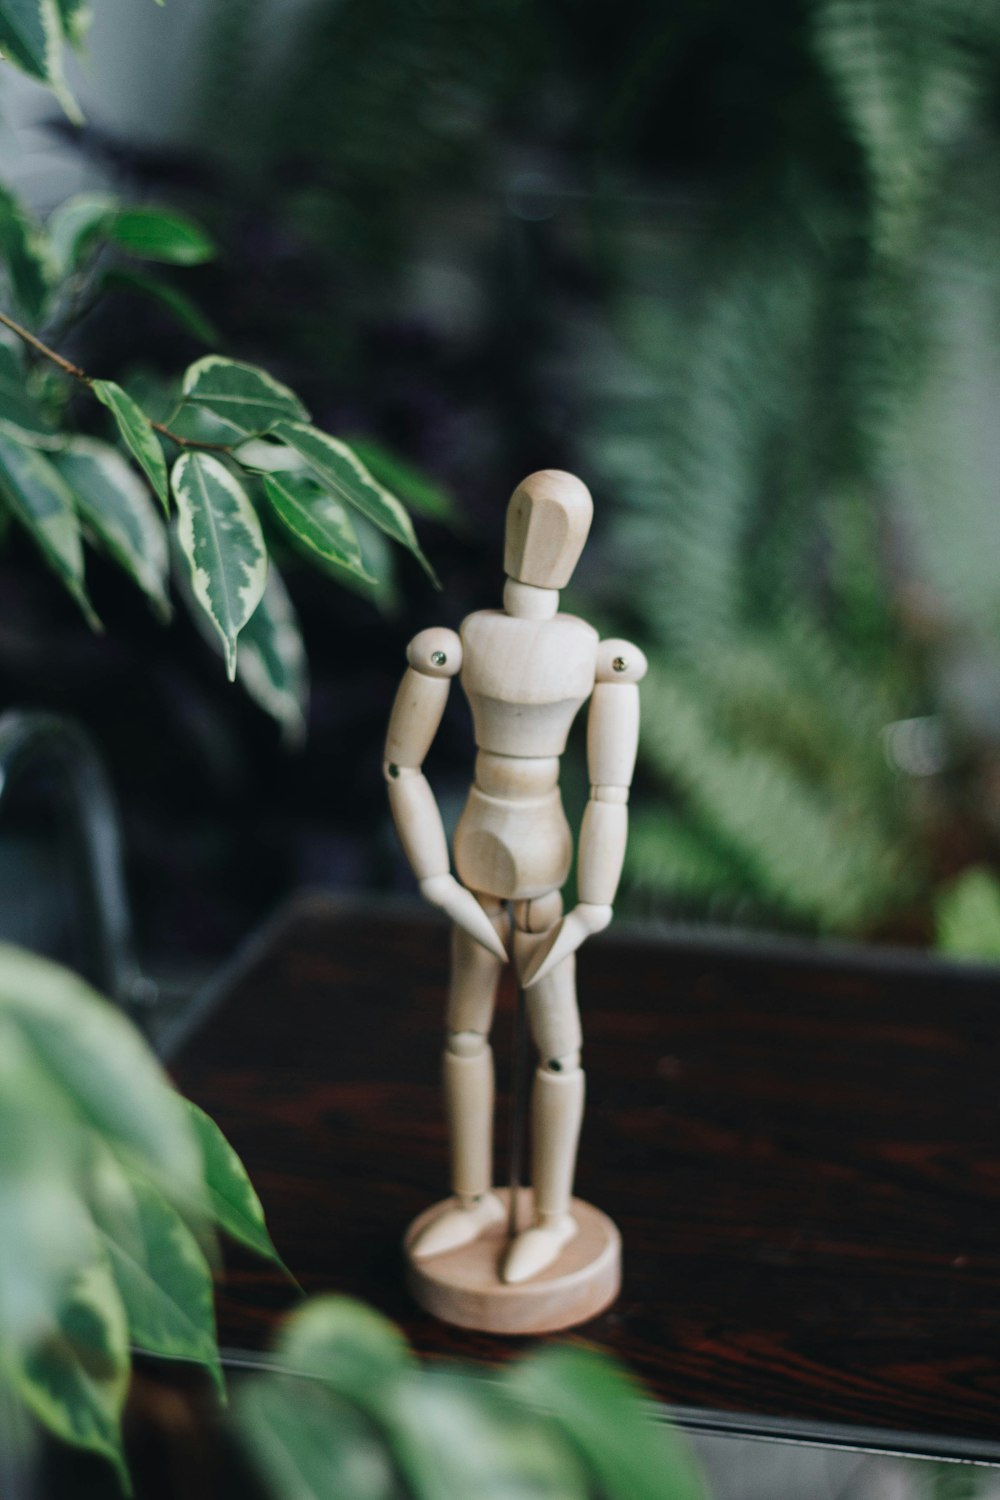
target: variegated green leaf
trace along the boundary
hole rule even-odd
[[[67,40],[75,47],[81,46],[92,19],[92,12],[90,0],[57,0],[61,20]]]
[[[109,194],[92,192],[74,196],[55,209],[47,222],[47,231],[52,255],[59,274],[64,277],[80,267],[93,245],[107,228],[118,209],[118,200]]]
[[[120,1420],[128,1385],[130,1362],[126,1314],[107,1260],[101,1257],[78,1275],[62,1303],[48,1335],[17,1363],[15,1378],[16,1392],[36,1417],[51,1431],[66,1442],[103,1455],[112,1462],[127,1490],[128,1480],[121,1443]]]
[[[262,1206],[238,1155],[215,1122],[190,1100],[183,1100],[201,1149],[205,1182],[215,1222],[226,1234],[284,1269],[283,1263],[268,1233]]]
[[[75,974],[50,961],[6,944],[0,944],[0,1017],[13,1016],[20,1033],[78,1121],[114,1147],[119,1154],[138,1165],[195,1213],[207,1209],[201,1188],[200,1153],[181,1100],[137,1031],[111,1003],[103,999]]]
[[[310,1374],[328,1393],[330,1426],[335,1432],[342,1399],[361,1409],[373,1422],[402,1478],[406,1492],[419,1500],[522,1500],[527,1494],[538,1500],[584,1500],[591,1493],[584,1470],[569,1445],[511,1399],[493,1380],[471,1380],[465,1371],[420,1370],[398,1329],[373,1310],[341,1296],[313,1299],[288,1319],[278,1345],[278,1359],[285,1370]],[[338,1489],[324,1483],[297,1423],[287,1430],[288,1456],[299,1469],[319,1479],[318,1497],[333,1499]]]
[[[78,519],[71,493],[51,461],[35,450],[26,447],[8,437],[0,435],[0,494],[7,507],[27,531],[80,607],[92,628],[99,631],[101,627],[85,591],[83,554]]]
[[[109,238],[121,248],[137,258],[188,266],[200,264],[214,258],[216,252],[214,244],[204,230],[191,219],[172,210],[143,206],[121,209],[111,221],[108,228]]]
[[[0,183],[0,260],[6,268],[12,291],[18,305],[29,319],[35,320],[40,317],[51,291],[53,266],[45,239],[40,228],[24,204]]]
[[[327,1382],[336,1392],[367,1405],[368,1397],[376,1401],[386,1386],[416,1369],[416,1360],[401,1330],[375,1309],[344,1295],[325,1295],[312,1298],[288,1318],[281,1330],[277,1346],[278,1359],[286,1369]]]
[[[246,439],[233,448],[233,457],[247,470],[261,475],[266,474],[291,473],[301,477],[308,472],[301,456],[283,444],[272,441],[266,437]]]
[[[112,412],[119,432],[126,445],[148,477],[167,514],[169,509],[167,474],[163,452],[149,419],[135,401],[118,385],[112,381],[94,380],[91,388],[100,401]]]
[[[549,1413],[554,1427],[562,1430],[587,1467],[595,1490],[610,1500],[708,1500],[700,1471],[678,1437],[645,1409],[641,1390],[625,1370],[594,1350],[551,1345],[508,1367],[503,1376],[503,1387],[529,1407]]]
[[[164,526],[146,488],[116,448],[86,437],[74,437],[54,461],[69,488],[81,516],[112,557],[134,578],[164,620],[170,617],[170,605],[167,593],[168,547]]]
[[[139,1178],[128,1178],[114,1158],[103,1152],[95,1169],[91,1205],[97,1231],[106,1252],[127,1316],[131,1345],[162,1357],[194,1360],[209,1370],[220,1393],[225,1391],[216,1338],[212,1278],[208,1264],[188,1226],[155,1187]]]
[[[245,436],[263,433],[280,420],[308,421],[308,412],[294,393],[263,370],[255,366],[210,355],[191,365],[185,373],[182,390],[185,402],[204,408],[226,424],[234,435]]]
[[[29,1348],[50,1323],[52,1311],[75,1274],[100,1252],[95,1232],[79,1192],[78,1177],[85,1160],[86,1145],[68,1101],[35,1053],[16,1019],[0,1007],[0,1223],[0,1366],[4,1350]]]
[[[268,1494],[277,1500],[373,1500],[398,1500],[400,1489],[397,1469],[387,1444],[375,1425],[345,1401],[334,1403],[326,1390],[316,1382],[283,1376],[272,1376],[243,1382],[235,1396],[235,1419],[243,1445],[259,1471]]]
[[[44,83],[51,88],[69,117],[77,121],[81,119],[80,111],[66,87],[62,69],[63,33],[63,20],[57,0],[3,0],[0,10],[0,54],[30,76]]]
[[[51,449],[60,446],[63,440],[62,434],[58,433],[44,411],[32,397],[28,388],[28,375],[23,362],[20,343],[0,330],[0,432],[31,446]]]
[[[207,408],[183,402],[174,408],[166,422],[172,434],[198,444],[224,447],[239,443],[242,436],[231,424],[222,420]]]
[[[305,549],[372,582],[363,565],[360,546],[355,530],[341,502],[328,494],[309,476],[287,473],[264,474],[263,484],[272,511],[285,530]]]
[[[305,650],[297,619],[285,586],[271,560],[264,595],[240,637],[237,675],[246,692],[281,726],[285,743],[291,747],[300,746],[305,739],[308,678]]]
[[[435,585],[437,580],[433,570],[419,547],[410,518],[397,498],[376,481],[348,445],[303,423],[282,421],[272,427],[273,435],[299,453],[323,488],[337,499],[357,509],[388,535],[408,549],[417,558]]]
[[[178,537],[189,567],[193,594],[223,642],[229,680],[235,677],[238,636],[260,602],[266,582],[267,555],[257,515],[242,486],[219,460],[202,453],[186,453],[177,460],[172,472],[172,486],[178,510]]]
[[[598,1493],[604,1500],[605,1492],[590,1485],[584,1468],[570,1446],[533,1415],[506,1398],[497,1381],[472,1379],[462,1370],[430,1369],[387,1393],[388,1399],[376,1390],[369,1397],[371,1415],[386,1431],[396,1463],[402,1472],[407,1492],[417,1500],[460,1500],[473,1495],[479,1500],[520,1500],[529,1495],[535,1500],[593,1500]],[[662,1500],[676,1500],[659,1476]],[[613,1500],[623,1500],[618,1491]]]
[[[387,536],[365,517],[359,515],[355,523],[361,548],[363,564],[368,574],[377,581],[373,584],[338,570],[337,577],[372,601],[380,611],[387,615],[397,612],[400,606],[400,596],[397,580],[397,555]]]

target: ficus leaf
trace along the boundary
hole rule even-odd
[[[170,618],[170,604],[167,592],[168,548],[163,523],[145,486],[115,447],[86,437],[74,437],[53,460],[73,495],[77,510],[97,539],[145,593],[162,619]]]
[[[352,522],[340,501],[325,492],[316,481],[308,476],[288,473],[264,474],[263,485],[272,511],[284,529],[304,549],[369,581],[373,581],[363,566],[360,546]]]
[[[0,1014],[15,1018],[19,1031],[78,1121],[164,1188],[204,1214],[200,1153],[181,1100],[137,1031],[112,1004],[104,999],[73,973],[50,961],[7,944],[0,944]]]
[[[308,420],[308,413],[299,398],[288,388],[258,367],[211,354],[196,362],[185,373],[182,389],[185,403],[202,407],[224,422],[234,435],[247,436],[263,433],[283,419]]]
[[[92,629],[102,629],[85,590],[83,556],[79,524],[71,493],[54,465],[40,452],[0,434],[0,496],[10,511],[26,530],[79,606]]]
[[[21,355],[21,346],[8,339],[5,333],[0,332],[0,432],[30,446],[51,449],[61,446],[64,436],[56,430],[45,412],[33,398],[27,386],[28,377]]]
[[[130,1342],[140,1349],[167,1358],[189,1359],[205,1366],[221,1394],[225,1391],[216,1338],[211,1270],[194,1236],[175,1209],[151,1183],[127,1176],[113,1156],[103,1152],[95,1169],[91,1205],[98,1236],[106,1252],[127,1316]]]
[[[108,224],[108,238],[136,258],[187,266],[201,264],[216,257],[215,246],[205,231],[191,219],[175,211],[148,206],[121,209]]]
[[[308,676],[305,650],[297,619],[286,589],[272,560],[269,564],[267,582],[262,599],[241,634],[236,675],[246,691],[281,727],[286,745],[299,748],[305,739],[308,692]]]
[[[202,453],[185,453],[177,460],[170,479],[178,511],[178,538],[188,565],[193,594],[223,643],[228,677],[233,680],[236,672],[237,638],[263,596],[267,573],[267,554],[257,515],[243,487],[219,460]]]
[[[233,457],[249,471],[260,475],[267,474],[290,473],[300,477],[307,476],[307,467],[300,455],[285,445],[274,441],[265,436],[248,438],[238,443],[233,449]],[[192,412],[198,408],[181,408]]]
[[[560,1431],[510,1400],[497,1382],[462,1372],[429,1369],[406,1380],[380,1404],[378,1390],[374,1388],[369,1405],[387,1430],[393,1455],[417,1500],[463,1500],[474,1495],[479,1500],[520,1500],[529,1494],[535,1500],[589,1500],[593,1493],[583,1467]]]
[[[90,0],[57,0],[60,17],[67,40],[76,48],[81,46],[92,19]]]
[[[377,482],[345,443],[303,423],[280,421],[271,429],[274,436],[299,453],[320,485],[335,498],[357,509],[385,533],[408,549],[419,561],[432,581],[437,584],[436,575],[419,547],[410,518],[397,498]]]
[[[185,1099],[183,1103],[201,1152],[203,1175],[211,1211],[218,1227],[232,1238],[282,1268],[286,1269],[270,1237],[261,1204],[238,1155],[216,1123],[192,1101]]]
[[[149,419],[135,401],[115,382],[95,379],[90,386],[95,395],[112,413],[120,435],[127,447],[146,474],[163,506],[165,513],[169,515],[169,505],[166,464],[161,446]]]
[[[69,118],[78,123],[82,118],[78,106],[67,89],[62,71],[63,19],[56,0],[3,0],[0,10],[0,53],[28,75],[44,83],[53,91]]]
[[[127,1319],[108,1261],[102,1256],[79,1273],[60,1304],[55,1322],[35,1347],[16,1361],[15,1384],[18,1395],[46,1427],[67,1443],[104,1455],[115,1467],[127,1493],[130,1487],[122,1449],[120,1423],[130,1372]]]
[[[97,1237],[79,1191],[78,1178],[85,1165],[86,1138],[67,1098],[41,1064],[12,1015],[0,1012],[0,1219],[0,1367],[3,1350],[30,1347],[51,1320],[51,1314],[73,1276],[98,1253]]]
[[[80,267],[118,210],[118,199],[106,193],[90,192],[71,197],[53,211],[46,226],[51,251],[58,273],[65,277]]]
[[[346,1401],[338,1401],[316,1383],[284,1376],[271,1376],[245,1382],[235,1397],[235,1417],[244,1446],[260,1472],[271,1496],[300,1500],[397,1500],[400,1492],[397,1473],[386,1444],[376,1427]]]
[[[218,447],[225,447],[239,443],[243,435],[229,423],[222,420],[207,408],[183,402],[173,408],[167,422],[171,433],[196,445],[212,445]],[[233,457],[237,456],[234,448]]]
[[[400,1330],[375,1310],[348,1297],[328,1295],[312,1298],[285,1321],[277,1345],[277,1356],[289,1370],[321,1379],[337,1392],[366,1406],[384,1386],[416,1368],[415,1358]]]
[[[53,270],[47,245],[39,225],[23,203],[7,188],[0,183],[0,261],[5,265],[15,300],[30,320],[36,320],[41,316],[50,294]]]
[[[503,1387],[533,1409],[546,1412],[580,1455],[601,1494],[612,1500],[705,1500],[706,1492],[694,1462],[673,1431],[645,1410],[640,1389],[621,1368],[597,1352],[578,1348],[553,1346],[532,1354],[507,1369],[502,1378]]]

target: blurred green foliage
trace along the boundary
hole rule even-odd
[[[250,359],[276,352],[320,421],[361,435],[389,432],[412,480],[387,456],[382,478],[419,510],[421,474],[472,504],[545,462],[578,469],[598,496],[598,523],[571,601],[640,641],[654,662],[624,899],[635,913],[699,915],[850,935],[934,941],[938,895],[968,863],[992,870],[1000,861],[1000,536],[996,500],[1000,203],[1000,22],[988,0],[780,0],[762,16],[733,0],[665,7],[625,0],[613,10],[561,0],[344,0],[340,3],[220,0],[205,8],[184,102],[191,155],[200,165],[185,194],[246,271],[208,282],[212,317]]]
[[[246,1382],[236,1395],[235,1414],[240,1434],[275,1500],[301,1495],[320,1500],[468,1500],[525,1500],[704,1500],[706,1492],[697,1468],[679,1438],[644,1409],[638,1388],[610,1358],[580,1347],[540,1347],[496,1374],[465,1365],[420,1366],[397,1328],[371,1309],[341,1296],[314,1298],[288,1319],[274,1352],[281,1372]]]
[[[994,776],[1000,742],[1000,530],[996,409],[1000,396],[1000,28],[995,7],[976,0],[783,0],[764,16],[730,0],[668,8],[622,3],[613,15],[552,0],[306,5],[270,76],[251,65],[232,106],[233,55],[249,55],[268,10],[261,0],[227,0],[209,18],[195,118],[211,123],[215,150],[242,173],[244,202],[267,200],[285,232],[316,249],[336,334],[323,351],[293,317],[285,330],[332,383],[365,366],[366,338],[420,275],[472,300],[461,330],[527,414],[534,442],[585,474],[600,502],[598,529],[574,593],[576,604],[637,637],[653,658],[626,895],[635,911],[696,914],[844,934],[933,940],[936,893],[966,861],[996,863],[1000,820]],[[501,402],[479,453],[487,465],[517,446]]]
[[[215,1330],[212,1266],[218,1263],[216,1228],[280,1266],[260,1204],[238,1157],[210,1118],[176,1093],[138,1032],[113,1006],[62,967],[7,945],[0,945],[0,1140],[0,1213],[0,1460],[14,1447],[30,1450],[33,1432],[29,1417],[59,1439],[107,1457],[129,1488],[120,1428],[134,1349],[202,1364],[225,1393]]]

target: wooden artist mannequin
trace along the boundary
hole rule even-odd
[[[587,487],[572,475],[548,469],[531,475],[513,492],[506,517],[504,609],[479,611],[464,619],[460,635],[440,627],[421,632],[408,646],[408,668],[395,699],[385,749],[385,772],[394,822],[425,899],[445,910],[454,924],[443,1082],[451,1148],[452,1199],[420,1220],[407,1245],[412,1266],[460,1264],[452,1253],[488,1237],[500,1246],[495,1271],[498,1286],[514,1289],[549,1273],[552,1286],[580,1225],[572,1188],[584,1099],[575,975],[575,949],[610,922],[627,839],[627,802],[637,749],[640,681],[647,667],[641,650],[622,640],[601,641],[589,623],[558,612],[558,590],[568,582],[588,536],[593,506]],[[498,980],[513,920],[513,959],[526,997],[529,1026],[540,1057],[531,1096],[533,1220],[505,1242],[501,1238],[506,1209],[492,1181],[493,1062],[489,1035]],[[472,712],[478,749],[474,784],[454,835],[454,878],[440,814],[421,766],[438,729],[453,676],[459,675]],[[573,718],[588,699],[589,800],[579,833],[578,905],[563,917],[560,890],[571,867],[572,841],[558,790],[559,762]],[[447,1304],[433,1310],[477,1326],[493,1326],[487,1317],[453,1315]],[[538,1327],[580,1320],[571,1308]],[[524,1331],[516,1316],[508,1311],[501,1320],[510,1331]]]

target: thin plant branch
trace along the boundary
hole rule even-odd
[[[54,364],[66,374],[92,390],[95,378],[51,348],[30,331],[18,323],[0,309],[0,323],[9,329],[30,347]],[[152,428],[182,448],[187,448],[232,453],[230,445],[185,437],[175,432],[165,424],[149,418]]]

